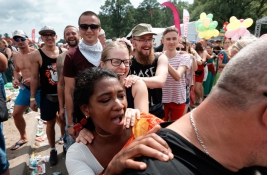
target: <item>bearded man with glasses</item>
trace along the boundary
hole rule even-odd
[[[126,87],[130,87],[133,84],[139,79],[145,82],[148,89],[149,97],[149,112],[155,115],[160,118],[164,118],[164,113],[162,101],[162,88],[165,83],[167,77],[168,71],[168,61],[167,57],[163,54],[159,56],[155,56],[154,53],[153,43],[154,41],[153,35],[157,34],[152,32],[152,26],[149,24],[141,23],[134,27],[132,31],[132,35],[133,39],[132,38],[133,45],[135,49],[135,55],[133,58],[132,64],[130,67],[130,75],[126,79]]]
[[[55,147],[55,131],[56,115],[59,110],[59,105],[57,93],[57,86],[58,80],[56,64],[58,56],[63,52],[67,50],[56,46],[56,42],[57,36],[55,31],[53,27],[48,26],[44,26],[39,32],[40,35],[45,44],[42,48],[35,51],[30,55],[31,67],[31,91],[30,106],[32,110],[37,112],[37,105],[35,97],[38,86],[40,79],[41,90],[40,97],[40,101],[41,119],[47,121],[46,132],[50,147],[51,148],[49,162],[52,166],[56,164],[58,160],[57,157],[57,151]]]
[[[28,142],[28,140],[26,132],[26,123],[23,117],[23,114],[30,104],[30,94],[31,72],[31,64],[29,58],[29,54],[33,52],[34,50],[29,47],[29,41],[27,35],[21,30],[15,30],[13,34],[13,38],[16,44],[19,48],[19,52],[13,52],[14,66],[15,70],[14,71],[14,76],[13,87],[16,88],[20,87],[19,93],[15,101],[13,116],[15,125],[19,131],[20,135],[20,137],[19,141],[14,144],[11,148],[11,150],[15,150],[19,148],[24,144]],[[40,89],[38,89],[36,93],[35,98],[39,108],[40,102]]]

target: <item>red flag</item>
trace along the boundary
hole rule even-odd
[[[32,32],[32,40],[34,44],[35,42],[35,29],[33,29]]]
[[[152,15],[153,11],[151,10],[150,9],[149,14]]]

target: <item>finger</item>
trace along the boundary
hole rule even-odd
[[[133,147],[137,147],[137,146],[142,144],[152,148],[153,149],[158,150],[158,151],[163,153],[167,155],[172,159],[173,157],[172,151],[166,141],[156,134],[154,133],[150,134],[147,134],[143,136],[139,137],[134,141],[131,143],[135,143],[133,145]],[[157,129],[157,128],[153,128],[155,132]],[[137,141],[136,142],[136,143],[133,142]]]
[[[91,142],[94,138],[94,135],[93,134],[90,130],[84,129],[82,131],[82,137],[83,135],[85,139],[91,143]]]
[[[140,117],[140,110],[136,109],[136,117],[139,121]]]
[[[168,153],[169,152],[163,151],[167,149],[165,149],[159,145],[157,145],[154,143],[149,143],[148,145],[140,144],[129,151],[128,150],[127,154],[124,156],[133,158],[134,157],[145,156],[158,159],[159,160],[163,161],[167,161],[171,158]],[[153,148],[156,147],[158,148]],[[155,147],[152,147],[153,146]]]
[[[147,134],[155,133],[159,131],[161,128],[161,126],[159,125],[155,125],[152,129],[147,132]]]
[[[132,113],[130,121],[131,122],[131,126],[134,126],[136,117],[135,118],[135,114]]]
[[[147,165],[143,162],[141,162],[135,161],[131,159],[127,159],[124,164],[124,169],[129,169],[142,170],[146,169]]]

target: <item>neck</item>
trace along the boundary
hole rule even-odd
[[[48,46],[46,45],[42,48],[45,50],[47,50],[54,51],[56,47],[56,45],[54,45]]]
[[[115,144],[121,141],[121,142],[126,143],[131,136],[132,136],[132,132],[131,128],[129,129],[124,128],[122,132],[119,134],[118,135],[104,134],[99,133],[99,131],[98,130],[93,131],[93,135],[95,136],[94,141],[97,141],[98,143],[109,144]],[[113,141],[116,140],[116,142]]]
[[[251,144],[246,137],[244,139],[244,132],[240,132],[240,130],[246,130],[237,126],[242,125],[240,120],[232,121],[232,118],[226,118],[229,116],[236,116],[232,110],[231,112],[223,110],[215,104],[207,102],[207,98],[197,109],[193,111],[193,115],[194,121],[198,131],[200,137],[209,153],[209,156],[214,159],[227,169],[231,171],[236,172],[244,167],[249,166],[250,160],[248,160],[249,155],[253,147],[253,141]],[[190,142],[200,150],[205,152],[200,142],[197,138],[196,133],[190,121],[190,114],[186,114],[186,115],[177,121],[172,125],[167,128],[171,129],[175,131],[186,139]],[[241,129],[237,132],[236,131],[237,129]],[[251,135],[248,130],[248,135]],[[243,144],[246,143],[246,146]]]
[[[88,42],[83,39],[82,42],[86,45],[90,46],[94,46],[98,41],[98,40],[90,42]]]
[[[169,51],[171,50],[166,50],[165,55],[170,59],[176,56],[178,52],[175,50],[173,50]]]
[[[30,47],[26,47],[24,48],[19,48],[19,52],[22,54],[28,54],[30,51]]]
[[[76,46],[72,47],[69,47],[69,50],[67,51],[72,51]]]

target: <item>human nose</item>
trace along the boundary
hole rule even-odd
[[[124,108],[124,103],[123,105],[122,100],[117,97],[116,96],[115,103],[115,108],[113,109],[118,110],[120,110]]]

